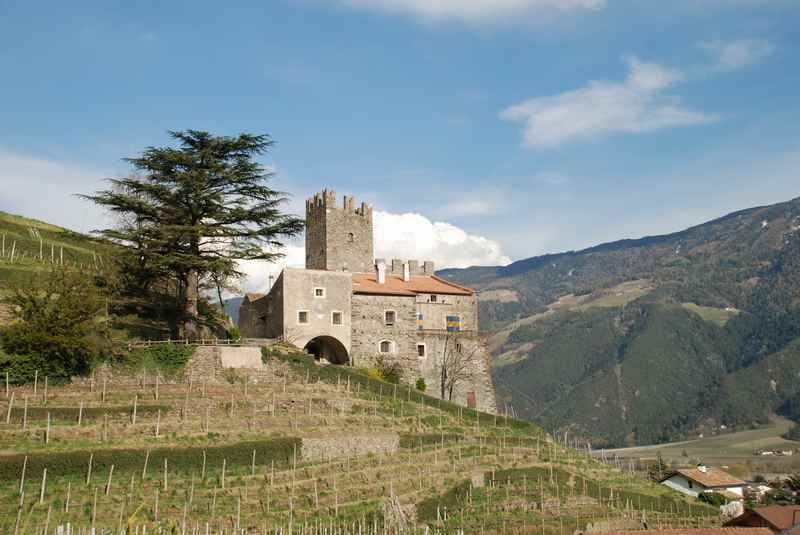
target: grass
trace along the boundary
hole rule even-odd
[[[694,303],[683,303],[682,306],[688,310],[697,314],[702,318],[721,327],[723,327],[734,317],[740,313],[740,311],[736,309],[717,308],[697,305]]]

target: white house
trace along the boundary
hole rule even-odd
[[[695,469],[679,469],[661,480],[662,484],[690,496],[697,497],[700,493],[709,492],[725,493],[742,498],[745,482],[717,468],[708,468],[701,463]]]

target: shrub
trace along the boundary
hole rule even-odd
[[[725,505],[730,501],[725,496],[719,493],[713,492],[703,492],[698,495],[698,501],[717,507]]]
[[[237,369],[233,368],[225,368],[222,373],[223,377],[228,383],[232,385],[244,381],[242,376]]]
[[[425,392],[427,387],[425,380],[421,377],[419,377],[416,381],[416,389],[420,391],[421,392]]]
[[[402,368],[398,362],[393,361],[389,361],[382,356],[376,357],[376,365],[384,381],[394,384],[399,384],[402,374]]]
[[[240,330],[237,326],[231,326],[226,332],[227,338],[230,340],[234,341],[238,341],[241,339],[241,335]]]
[[[12,286],[11,291],[3,300],[17,320],[6,328],[2,338],[2,346],[7,355],[0,360],[0,366],[9,372],[9,379],[17,384],[30,381],[37,369],[40,376],[48,376],[51,381],[68,381],[72,375],[86,374],[97,353],[91,334],[96,326],[94,320],[104,301],[93,277],[82,272],[56,267],[40,280],[32,279],[25,283]]]

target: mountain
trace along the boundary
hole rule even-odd
[[[529,258],[504,267],[483,267],[441,271],[443,277],[478,289],[482,328],[488,333],[498,397],[525,417],[601,445],[616,446],[652,443],[683,438],[698,432],[714,432],[722,426],[746,426],[763,422],[772,411],[784,411],[800,393],[800,198],[788,202],[739,211],[677,233],[609,243],[583,250]]]

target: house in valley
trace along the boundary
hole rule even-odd
[[[695,497],[702,493],[713,492],[725,494],[734,499],[742,499],[745,482],[718,468],[710,468],[701,463],[694,469],[679,469],[662,478],[661,483],[684,494]]]

